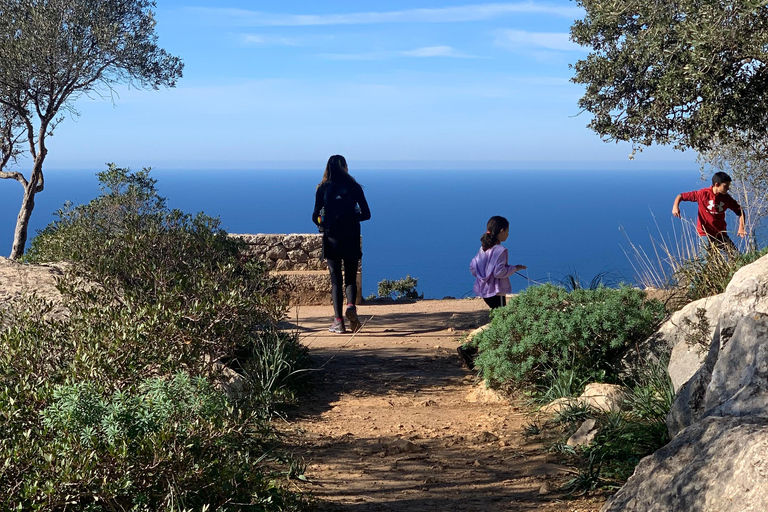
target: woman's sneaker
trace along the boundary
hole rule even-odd
[[[349,321],[352,332],[358,332],[362,326],[360,322],[356,312],[356,308],[353,304],[347,307],[345,314],[346,317]]]
[[[329,327],[329,332],[340,334],[345,333],[346,331],[343,319],[334,319],[334,321],[330,328]]]

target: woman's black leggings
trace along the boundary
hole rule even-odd
[[[346,292],[347,302],[351,304],[355,304],[357,295],[357,284],[356,280],[359,263],[359,258],[329,259],[326,261],[330,272],[332,299],[335,317],[342,318],[343,308],[343,293]],[[343,277],[342,274],[342,265],[343,267]]]

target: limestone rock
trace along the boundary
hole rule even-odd
[[[493,389],[486,387],[485,381],[482,381],[466,395],[465,400],[473,403],[477,402],[482,403],[502,403],[507,402],[507,399],[499,392]]]
[[[720,294],[715,296],[704,298],[691,303],[673,315],[659,330],[656,335],[664,338],[672,348],[668,370],[674,386],[675,391],[679,390],[703,364],[718,321],[724,294]],[[703,317],[706,323],[702,328],[706,327],[706,333],[697,331],[700,320],[697,315],[700,310],[704,312]],[[696,344],[695,339],[703,336],[703,350],[701,345]]]
[[[584,421],[577,431],[567,440],[567,445],[572,447],[589,445],[593,440],[597,433],[597,429],[595,427],[596,423],[596,419],[589,419]]]
[[[721,343],[726,344],[733,333],[737,324],[744,316],[754,313],[768,314],[768,256],[764,256],[752,264],[743,267],[736,272],[726,289],[723,300],[723,310],[720,317]]]
[[[540,412],[547,414],[555,414],[560,412],[566,408],[572,406],[576,405],[579,403],[577,398],[573,397],[563,397],[554,400],[548,404],[545,405],[540,408]]]
[[[624,400],[625,394],[622,387],[614,384],[596,383],[591,383],[586,386],[584,391],[578,399],[581,403],[584,403],[595,409],[605,412],[616,411],[620,410]]]
[[[471,342],[474,338],[488,328],[488,327],[492,324],[488,323],[486,324],[481,326],[471,331],[467,336],[465,341],[467,343]]]
[[[741,418],[733,417],[710,417],[689,427],[664,447],[642,460],[629,480],[602,508],[600,512],[662,512],[677,511],[696,512],[700,511],[725,512],[768,511],[768,493],[766,489],[768,478],[768,419],[760,417]]]
[[[702,511],[735,512],[768,510],[768,421],[768,255],[738,271],[722,296],[719,314],[704,363],[680,389],[667,419],[667,425],[672,441],[652,455],[643,459],[628,482],[602,509],[607,512]]]
[[[287,259],[288,255],[286,249],[282,245],[278,245],[271,248],[267,251],[266,255],[269,259],[277,261],[282,261]]]
[[[61,294],[56,287],[58,280],[63,277],[67,266],[66,264],[26,264],[0,256],[0,306],[7,304],[24,296],[34,294],[38,297],[54,304],[53,316],[60,316],[67,314],[62,302]]]
[[[594,409],[605,412],[620,410],[624,400],[625,394],[622,387],[618,385],[601,383],[591,383],[586,385],[583,393],[578,397],[565,397],[557,399],[542,407],[540,411],[547,414],[553,414],[558,413],[567,407],[584,404]]]

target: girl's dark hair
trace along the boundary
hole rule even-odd
[[[509,223],[507,219],[501,216],[492,216],[487,223],[487,232],[481,236],[481,246],[484,251],[486,251],[491,248],[500,243],[498,236],[501,231],[509,228]]]
[[[354,178],[348,174],[348,170],[347,163],[344,157],[340,155],[334,155],[329,158],[320,185],[329,181],[339,183],[347,180],[355,182]]]

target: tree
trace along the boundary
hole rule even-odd
[[[630,141],[636,150],[653,143],[672,144],[679,149],[708,150],[714,142],[747,144],[755,137],[762,137],[768,128],[768,4],[765,0],[732,0],[728,2],[705,0],[576,0],[587,11],[584,19],[576,21],[571,29],[572,41],[592,49],[589,55],[572,66],[575,72],[572,82],[587,85],[578,106],[595,115],[588,126],[609,141]]]
[[[110,97],[115,84],[122,83],[141,88],[173,87],[182,74],[183,64],[179,58],[171,55],[157,45],[154,14],[155,1],[148,0],[0,0],[0,150],[0,178],[15,179],[25,189],[17,221],[10,258],[17,258],[23,255],[29,221],[35,204],[35,195],[44,189],[43,164],[47,155],[46,138],[51,136],[65,114],[78,115],[73,103],[88,92]],[[33,165],[28,179],[19,171],[9,171],[4,168],[16,162],[21,143],[25,145]]]

